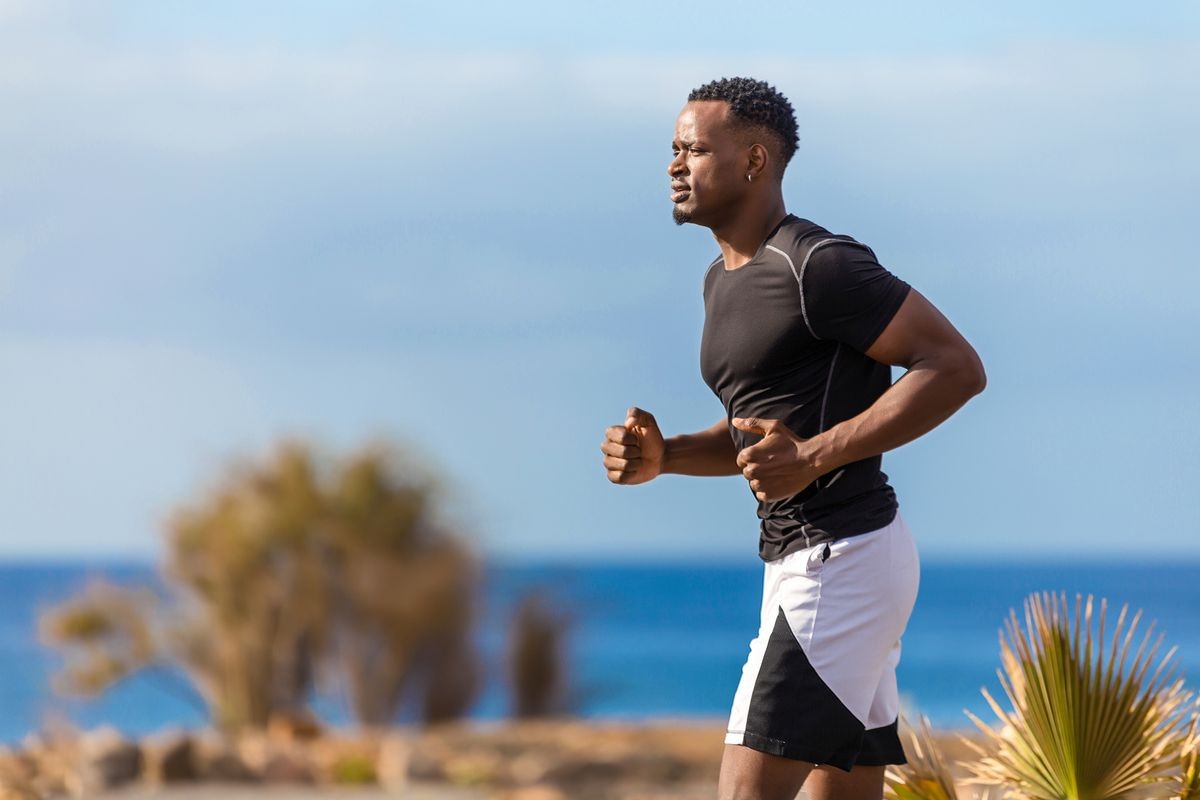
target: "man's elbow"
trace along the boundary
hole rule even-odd
[[[972,373],[969,384],[969,393],[968,397],[972,397],[983,392],[986,387],[987,383],[986,375],[981,367]]]
[[[969,353],[962,354],[957,360],[954,372],[959,383],[967,399],[981,393],[986,388],[987,378],[982,362],[972,349]]]
[[[973,348],[964,343],[960,346],[938,348],[925,355],[900,364],[910,370],[919,368],[931,370],[939,375],[943,392],[960,396],[962,403],[985,390],[987,383],[987,377],[981,360]]]

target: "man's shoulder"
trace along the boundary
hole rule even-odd
[[[847,244],[870,250],[850,235],[834,233],[819,224],[800,217],[793,217],[785,222],[771,241],[770,246],[785,253],[792,259],[804,260],[818,252],[825,251],[822,260],[835,259],[845,252],[844,248],[830,245]]]
[[[723,263],[723,256],[719,255],[707,266],[702,282],[703,291],[707,294],[710,283],[710,277],[713,273],[714,269]]]

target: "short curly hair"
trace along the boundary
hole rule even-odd
[[[688,95],[687,102],[715,100],[728,103],[731,114],[746,126],[764,129],[777,137],[782,161],[779,169],[780,175],[790,161],[798,146],[798,130],[793,107],[783,94],[765,82],[743,77],[717,79],[694,89]]]

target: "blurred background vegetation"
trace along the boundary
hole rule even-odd
[[[443,523],[440,505],[449,502],[438,479],[395,444],[378,438],[341,457],[329,457],[299,438],[282,439],[265,460],[236,460],[216,486],[170,514],[162,573],[167,592],[93,579],[79,594],[43,612],[39,624],[39,639],[61,652],[65,664],[54,680],[55,689],[67,695],[95,696],[136,673],[155,677],[165,689],[185,694],[204,707],[212,724],[225,732],[264,727],[275,717],[304,718],[316,690],[341,696],[354,720],[362,726],[387,726],[406,702],[416,704],[421,722],[430,723],[465,717],[483,684],[484,664],[471,637],[480,613],[481,562],[466,534]],[[511,713],[522,718],[568,713],[573,709],[562,645],[570,619],[538,592],[519,599],[511,623],[504,679],[511,688]]]

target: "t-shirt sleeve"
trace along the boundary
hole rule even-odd
[[[881,266],[867,247],[853,243],[836,243],[822,246],[813,252],[802,276],[806,319],[811,331],[819,338],[841,341],[864,353],[869,348],[895,315],[908,293],[910,285]]]

